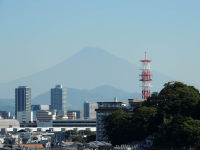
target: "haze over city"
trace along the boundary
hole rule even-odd
[[[149,149],[200,150],[200,82],[199,78],[200,74],[199,66],[200,44],[200,1],[172,0],[165,1],[157,0],[142,0],[138,1],[128,0],[102,0],[98,1],[90,0],[69,1],[65,0],[9,0],[0,0],[0,137],[0,149],[56,149],[111,150],[145,150]]]

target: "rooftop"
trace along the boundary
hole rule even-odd
[[[117,104],[115,103],[122,104],[126,104],[126,102],[96,102],[99,104],[107,103],[108,104]]]
[[[21,144],[20,147],[32,148],[35,149],[39,148],[40,149],[44,149],[44,148],[43,144]]]

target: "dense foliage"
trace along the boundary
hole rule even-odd
[[[65,135],[65,139],[69,141],[77,141],[82,143],[87,142],[95,141],[96,137],[96,134],[94,132],[87,130],[78,130],[80,131],[73,130],[70,130],[66,131]]]
[[[126,140],[131,138],[129,133],[131,129],[130,126],[132,120],[132,116],[131,115],[127,113],[122,110],[117,110],[119,111],[116,111],[110,115],[109,114],[106,118],[105,116],[106,128],[107,132],[106,133],[108,136],[111,142],[111,143],[115,145],[119,143],[124,144],[126,143]]]
[[[133,115],[130,114],[122,110],[120,110],[106,117],[105,118],[105,124],[106,134],[114,145],[119,144],[125,144],[130,142],[143,140],[149,135],[155,135],[154,143],[153,147],[158,147],[162,149],[186,149],[191,148],[196,149],[200,149],[200,94],[198,90],[192,86],[189,86],[180,82],[170,82],[165,84],[163,89],[158,93],[153,93],[141,107],[136,108]]]

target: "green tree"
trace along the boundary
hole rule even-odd
[[[169,82],[165,84],[164,83],[164,87],[160,92],[158,96],[159,99],[164,100],[178,100],[194,98],[200,98],[200,95],[198,90],[192,86],[189,86],[181,82],[173,81],[174,82]]]
[[[104,120],[105,131],[105,135],[107,135],[109,140],[114,145],[120,144],[124,144],[131,141],[131,134],[130,130],[132,129],[132,116],[126,112],[122,110],[118,110],[112,113],[112,114],[105,117]]]
[[[154,107],[149,107],[143,106],[138,108],[137,108],[134,115],[133,116],[126,112],[122,110],[119,110],[114,112],[110,115],[106,116],[104,119],[105,130],[105,134],[106,134],[113,145],[124,144],[130,143],[131,142],[135,140],[141,140],[143,139],[151,133],[157,128],[157,126],[153,124],[157,113],[157,109]]]
[[[154,146],[163,149],[172,149],[182,150],[190,148],[190,147],[196,150],[200,149],[200,143],[199,145],[200,137],[200,95],[198,90],[192,86],[189,86],[183,83],[179,82],[169,82],[164,85],[164,88],[158,93],[153,93],[147,100],[143,105],[135,109],[133,115],[131,115],[126,112],[122,110],[117,111],[105,117],[104,121],[106,130],[105,133],[109,139],[114,145],[119,144],[125,144],[134,141],[143,140],[149,135],[155,134]]]
[[[190,117],[186,118],[180,115],[176,115],[176,116],[169,118],[171,119],[166,119],[164,123],[160,126],[160,129],[154,143],[156,145],[164,148],[168,147],[169,149],[173,147],[175,149],[189,149],[190,147],[197,150],[200,149],[200,120],[195,120]]]
[[[180,82],[170,82],[165,84],[163,88],[157,96],[149,97],[147,101],[144,105],[149,106],[155,106],[157,109],[157,113],[156,117],[159,121],[158,129],[156,138],[153,145],[159,146],[163,146],[163,148],[169,147],[167,148],[182,149],[186,149],[192,146],[193,148],[197,146],[199,150],[198,143],[198,136],[199,138],[198,132],[199,128],[198,127],[199,120],[194,119],[200,119],[200,95],[198,90],[192,86],[189,86]],[[193,131],[196,131],[196,135],[195,135]],[[156,101],[156,106],[155,104]]]
[[[134,117],[139,117],[145,120],[146,121],[147,121],[156,115],[157,111],[158,110],[154,107],[149,107],[144,106],[140,107],[135,110],[135,114]]]
[[[182,126],[183,130],[183,131],[186,135],[186,139],[189,146],[190,145],[192,146],[196,149],[200,149],[200,120],[195,120],[191,118],[190,118],[184,122]]]
[[[77,137],[72,137],[72,141],[75,142],[79,142],[84,143],[85,141],[85,139],[79,136],[75,136]]]
[[[134,115],[133,114],[133,119],[132,128],[133,126],[132,133],[132,139],[135,140],[142,140],[147,136],[152,133],[157,129],[156,117],[157,113],[157,108],[153,107],[149,107],[143,106],[136,109]]]
[[[87,130],[79,130],[78,133],[82,135],[87,135],[88,136],[95,135],[95,133],[91,131]]]
[[[169,82],[165,84],[163,89],[161,90],[159,94],[155,93],[150,97],[147,100],[144,104],[144,106],[151,107],[155,107],[158,109],[158,113],[156,114],[160,115],[160,121],[164,119],[161,118],[167,117],[168,118],[177,114],[180,114],[186,117],[192,117],[195,119],[200,119],[200,110],[199,112],[200,104],[200,95],[198,90],[192,86],[189,86],[180,82]]]
[[[69,130],[65,132],[65,138],[67,139],[71,137],[71,136],[75,136],[79,134],[78,133],[76,130]]]

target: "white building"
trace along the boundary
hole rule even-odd
[[[20,123],[27,122],[32,122],[33,120],[33,112],[31,111],[19,111],[21,112],[17,112],[17,119]]]
[[[18,121],[14,119],[0,119],[0,129],[3,128],[15,128],[18,127],[16,128],[20,127],[20,125]]]
[[[96,105],[98,104],[86,101],[84,103],[84,119],[96,119],[96,111],[95,113]]]
[[[104,116],[108,115],[117,110],[122,109],[127,109],[127,106],[126,102],[98,102],[98,108],[96,110],[96,116],[97,120],[96,124],[97,122],[96,128],[97,132],[96,130],[96,140],[99,141],[107,141],[107,137],[105,136],[104,135],[104,130],[105,132],[103,121]]]

